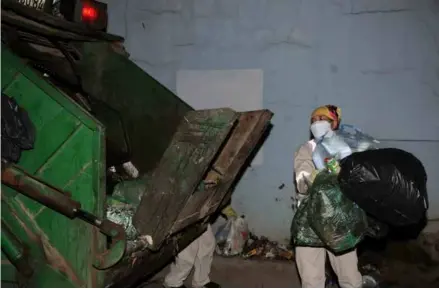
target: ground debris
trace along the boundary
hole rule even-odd
[[[246,259],[250,258],[255,259],[257,258],[262,259],[266,259],[285,260],[289,261],[294,259],[293,249],[286,246],[270,240],[264,236],[258,237],[250,233],[248,240],[244,248],[243,252],[242,257]]]
[[[381,287],[439,287],[439,245],[439,233],[430,234],[426,233],[413,240],[384,240],[378,245],[365,242],[359,256],[359,261],[360,271],[368,271],[367,273],[372,274],[379,282]]]

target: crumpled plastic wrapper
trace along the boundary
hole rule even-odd
[[[137,231],[132,223],[132,219],[134,215],[135,211],[135,207],[131,205],[123,203],[113,199],[109,203],[106,215],[107,219],[117,224],[122,225],[126,233],[127,239],[129,241],[134,241],[139,235]]]

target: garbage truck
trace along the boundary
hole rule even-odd
[[[2,287],[135,287],[170,262],[174,256],[205,231],[208,223],[230,200],[234,186],[267,133],[273,113],[268,110],[239,112],[229,108],[195,110],[131,61],[123,45],[123,38],[106,32],[107,18],[105,4],[97,1],[2,0],[1,17],[2,42],[1,53],[2,121],[1,213]]]

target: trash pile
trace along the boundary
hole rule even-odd
[[[241,217],[231,218],[224,225],[219,228],[215,236],[217,241],[216,252],[218,255],[230,257],[233,256],[240,256],[246,259],[265,259],[288,260],[292,260],[294,256],[292,248],[288,248],[287,246],[269,240],[265,237],[260,237],[260,238],[249,232],[247,223],[242,215]]]
[[[286,246],[270,240],[263,236],[259,238],[251,233],[250,237],[245,246],[243,252],[242,257],[246,259],[253,258],[251,259],[256,259],[260,258],[265,259],[286,260],[289,261],[294,259],[293,249]]]
[[[336,253],[342,252],[353,248],[366,236],[377,238],[387,236],[388,228],[412,225],[422,221],[428,208],[428,200],[426,188],[427,175],[421,162],[413,155],[405,151],[393,148],[381,149],[376,145],[380,143],[353,126],[344,125],[334,134],[317,141],[315,150],[313,154],[313,162],[319,171],[312,182],[308,183],[308,195],[301,203],[294,217],[291,229],[295,245],[308,246],[324,246]]]

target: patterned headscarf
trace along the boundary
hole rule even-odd
[[[312,118],[316,116],[325,116],[331,120],[340,123],[341,117],[341,109],[338,107],[334,105],[327,105],[316,108],[313,112],[312,111],[311,118]]]

